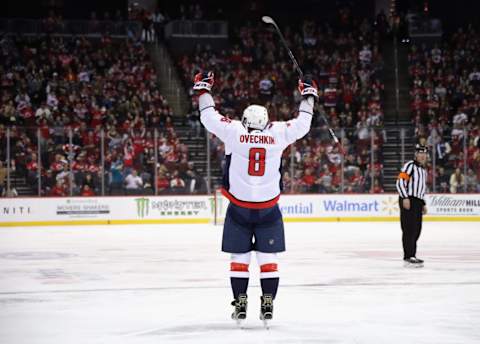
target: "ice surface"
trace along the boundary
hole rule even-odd
[[[281,285],[275,305],[274,319],[270,330],[265,330],[259,318],[259,297],[258,268],[252,263],[248,316],[244,330],[238,329],[231,319],[231,294],[228,277],[229,256],[220,252],[221,228],[206,225],[123,226],[55,228],[0,228],[0,344],[179,343],[327,343],[480,344],[480,223],[434,223],[425,223],[417,255],[425,260],[425,268],[413,270],[402,268],[399,223],[334,223],[286,224],[287,250],[280,258]]]

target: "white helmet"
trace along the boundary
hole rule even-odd
[[[268,122],[268,115],[267,110],[264,106],[256,105],[249,105],[244,111],[242,117],[242,123],[247,129],[251,129],[264,130]]]

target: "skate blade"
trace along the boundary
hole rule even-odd
[[[265,329],[270,329],[270,321],[272,320],[273,316],[274,315],[270,312],[266,312],[265,314],[260,314],[260,320],[262,320],[263,324]]]
[[[237,319],[235,320],[236,322],[237,327],[241,328],[239,329],[244,329],[245,327],[245,319]]]
[[[263,321],[263,325],[265,329],[270,330],[270,320],[266,319],[261,320]]]
[[[424,267],[423,263],[419,264],[405,263],[404,262],[404,267],[406,268],[415,269],[422,268]]]

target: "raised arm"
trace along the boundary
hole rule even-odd
[[[284,135],[284,139],[287,144],[290,144],[303,137],[310,131],[315,99],[318,95],[317,86],[314,80],[309,76],[305,76],[303,80],[299,80],[298,88],[303,98],[299,106],[299,113],[297,118],[284,122],[277,122],[272,129],[275,131],[282,131]]]
[[[297,118],[290,120],[286,122],[285,134],[285,138],[288,144],[290,144],[303,137],[310,131],[311,123],[313,115],[314,97],[310,95],[308,98],[304,99],[300,102],[299,109],[299,114]]]
[[[227,140],[228,135],[235,130],[235,128],[231,120],[226,117],[219,114],[215,108],[214,102],[213,98],[210,93],[205,93],[199,96],[199,100],[200,120],[207,130],[212,133],[218,137],[223,141]]]
[[[193,90],[199,94],[199,99],[198,99],[200,115],[200,120],[207,130],[215,135],[225,142],[229,134],[233,132],[235,128],[231,120],[226,117],[219,114],[215,108],[215,104],[210,92],[214,82],[214,76],[212,72],[199,73],[195,76]]]

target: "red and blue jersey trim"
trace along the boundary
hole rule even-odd
[[[280,198],[280,194],[274,198],[268,201],[260,202],[251,202],[239,200],[232,195],[229,191],[224,188],[221,188],[221,193],[232,203],[238,206],[243,208],[254,209],[263,209],[270,208],[276,205],[278,202]]]

